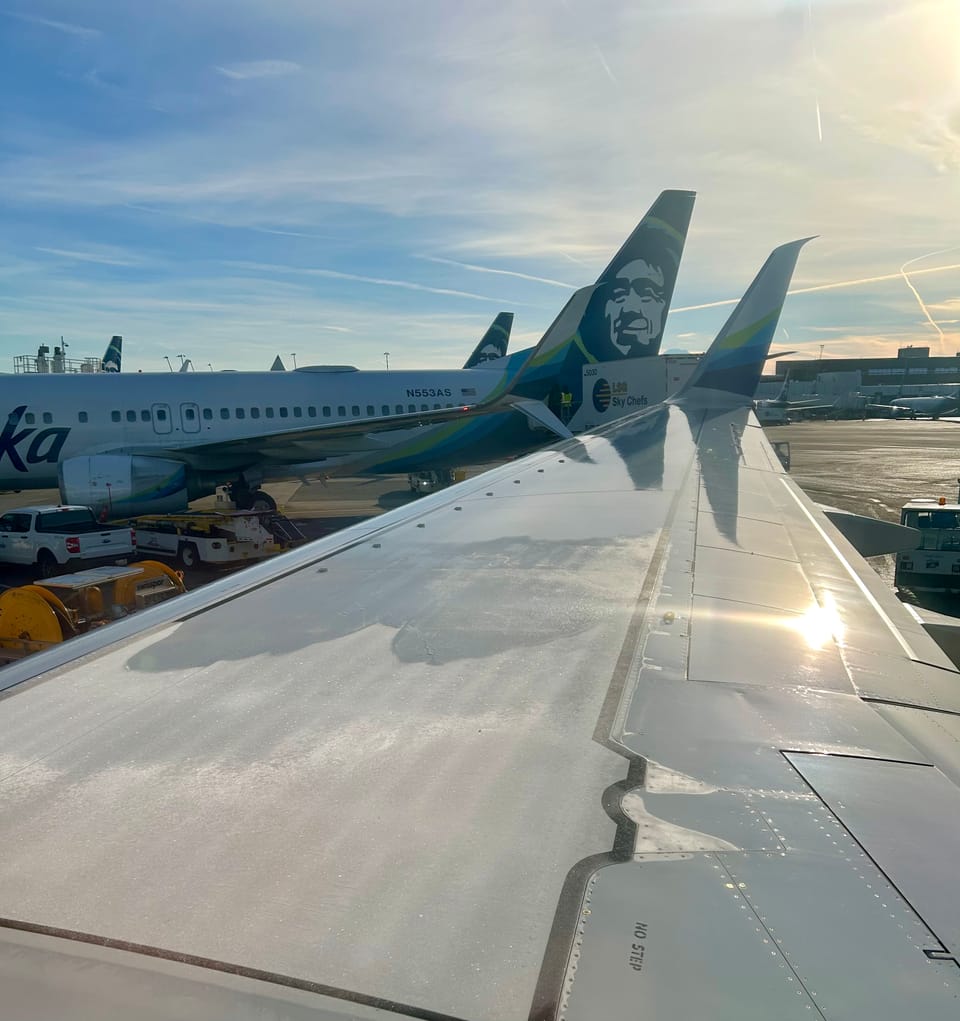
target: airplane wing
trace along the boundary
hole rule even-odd
[[[234,998],[217,1016],[466,1018],[473,1019],[956,1019],[960,982],[960,888],[954,879],[960,841],[960,675],[813,503],[786,476],[747,405],[780,307],[765,315],[772,291],[786,290],[798,245],[776,251],[683,392],[673,401],[555,446],[5,669],[0,707],[0,974],[6,1000],[36,1018],[51,1000],[100,1018],[205,1016],[200,1005]]]

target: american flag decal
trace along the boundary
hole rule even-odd
[[[476,396],[476,388],[461,388],[461,396],[469,396],[471,397]]]

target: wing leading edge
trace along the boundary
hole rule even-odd
[[[11,688],[0,710],[1,893],[4,915],[259,968],[467,1018],[726,1017],[956,1017],[958,904],[948,872],[956,856],[960,678],[814,505],[785,476],[751,413],[744,379],[766,355],[778,289],[790,280],[780,254],[734,313],[696,383],[677,399],[480,477],[120,625],[123,640],[88,639],[15,668],[39,682]]]

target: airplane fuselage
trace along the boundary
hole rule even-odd
[[[0,489],[25,489],[57,486],[57,464],[70,457],[110,452],[164,456],[179,455],[196,470],[230,472],[245,467],[249,452],[230,459],[203,451],[204,446],[286,432],[318,431],[307,439],[300,434],[288,454],[277,455],[275,447],[267,459],[272,465],[360,455],[384,448],[418,429],[324,437],[322,427],[360,420],[474,404],[492,395],[507,377],[500,364],[492,369],[387,371],[300,371],[287,373],[101,374],[81,376],[8,377],[0,380]]]

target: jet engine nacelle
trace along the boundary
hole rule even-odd
[[[171,513],[186,510],[188,499],[186,467],[183,463],[166,459],[134,455],[95,455],[68,458],[59,465],[59,485],[61,497],[67,503],[91,506],[96,517],[106,520],[148,513]]]

